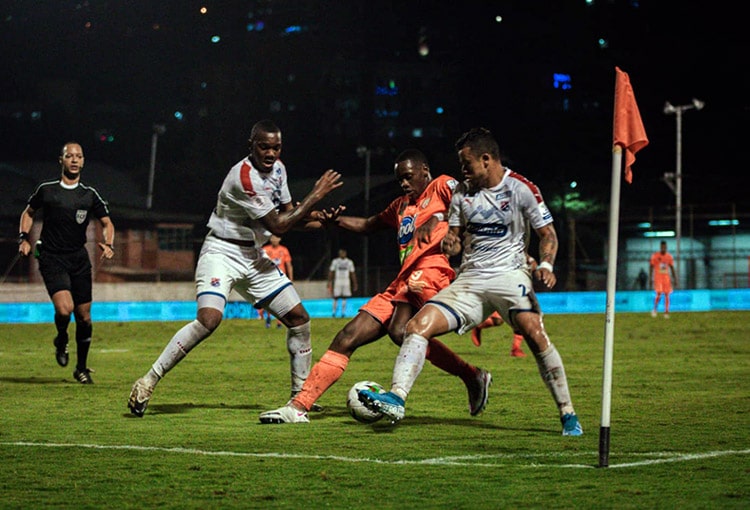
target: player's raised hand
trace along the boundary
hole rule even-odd
[[[317,180],[310,194],[316,201],[321,199],[333,190],[343,185],[341,178],[341,174],[331,169],[329,169]]]

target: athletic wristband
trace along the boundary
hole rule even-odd
[[[542,261],[544,262],[539,263],[537,268],[538,270],[545,269],[552,273],[554,272],[554,269],[552,264],[546,261]]]
[[[18,240],[19,244],[24,241],[29,241],[30,237],[28,232],[21,232],[20,231]]]
[[[443,213],[441,212],[433,214],[433,218],[434,217],[439,221],[444,221],[445,217]]]

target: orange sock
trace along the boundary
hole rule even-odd
[[[514,334],[512,346],[511,351],[511,357],[524,357],[527,355],[523,351],[521,346],[524,340],[523,336],[519,334]]]
[[[433,365],[448,373],[459,377],[464,381],[469,381],[476,375],[476,368],[466,362],[439,340],[433,338],[428,341],[428,347],[426,357]]]
[[[348,356],[329,350],[327,350],[318,362],[314,365],[299,394],[294,397],[293,402],[303,407],[308,411],[321,395],[339,379],[347,367],[349,360]]]

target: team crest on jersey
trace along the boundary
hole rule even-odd
[[[212,277],[210,281],[210,285],[213,287],[219,287],[221,283],[221,282],[220,278],[216,277]]]
[[[75,216],[77,224],[82,224],[86,221],[87,215],[87,210],[77,210],[76,212],[76,216]]]
[[[420,206],[423,209],[427,208],[430,202],[430,198],[428,197],[423,200]]]
[[[506,212],[510,210],[510,202],[508,201],[502,201],[500,204],[500,210]]]

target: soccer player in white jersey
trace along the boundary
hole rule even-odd
[[[462,135],[456,142],[461,171],[465,180],[453,194],[448,218],[449,230],[442,242],[443,252],[452,257],[464,250],[457,278],[435,296],[406,324],[406,335],[394,366],[391,390],[385,395],[362,389],[359,394],[360,400],[371,409],[381,411],[395,423],[405,416],[405,400],[423,366],[428,339],[453,331],[462,334],[470,331],[496,310],[514,330],[521,333],[535,358],[542,378],[552,395],[558,408],[564,436],[581,436],[583,432],[572,403],[562,359],[546,332],[542,319],[542,312],[534,292],[531,269],[527,263],[526,250],[527,225],[534,229],[539,238],[539,263],[533,275],[550,289],[556,284],[556,277],[553,270],[558,244],[552,217],[544,202],[540,191],[532,182],[502,165],[498,145],[491,132],[483,128],[474,128]]]
[[[217,203],[208,222],[209,232],[204,241],[196,268],[197,318],[180,329],[172,338],[146,374],[134,383],[128,402],[131,413],[139,417],[143,416],[156,384],[196,346],[212,334],[220,324],[228,297],[233,289],[257,308],[262,307],[272,312],[287,327],[286,344],[290,356],[292,396],[300,390],[309,373],[312,357],[309,316],[289,278],[280,271],[262,248],[272,234],[281,236],[297,224],[323,218],[323,211],[312,211],[313,206],[333,190],[342,185],[339,173],[329,169],[318,180],[311,191],[300,203],[293,205],[287,183],[286,168],[279,158],[282,147],[281,131],[273,122],[264,119],[253,126],[249,141],[249,155],[234,165],[227,175],[218,194]]]

